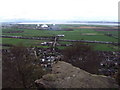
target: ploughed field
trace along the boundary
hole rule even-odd
[[[29,29],[22,29],[22,28],[20,29],[18,28],[19,26],[18,27],[2,29],[2,35],[12,36],[16,36],[31,37],[45,37],[45,36],[49,37],[59,35],[64,35],[64,37],[60,37],[60,39],[73,40],[80,40],[97,41],[114,42],[118,42],[119,39],[118,34],[120,31],[118,31],[118,27],[114,26],[105,26],[87,25],[71,24],[72,25],[68,24],[59,24],[61,25],[56,25],[58,26],[63,29],[61,30],[45,30],[31,29],[33,28]],[[26,46],[30,46],[45,47],[50,47],[48,46],[41,46],[41,43],[44,42],[51,41],[49,40],[37,40],[23,39],[7,38],[2,38],[2,44],[19,45],[20,43]],[[95,51],[96,50],[107,51],[116,51],[118,50],[118,46],[113,45],[109,44],[105,44],[91,43],[87,43],[93,46],[94,46]],[[72,44],[72,42],[60,41],[58,42],[62,44],[64,43],[65,44]],[[62,49],[67,47],[62,46],[58,46],[58,48]],[[106,34],[110,34],[111,35],[106,35]],[[7,48],[5,47],[3,46],[3,48]]]

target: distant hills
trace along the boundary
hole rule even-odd
[[[101,23],[105,24],[103,23],[112,24],[119,24],[120,22],[114,21],[71,21],[57,20],[34,20],[20,19],[10,19],[8,20],[0,21],[2,23]]]

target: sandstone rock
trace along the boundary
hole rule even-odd
[[[113,78],[101,75],[97,75],[91,74],[83,70],[73,66],[71,64],[61,61],[59,61],[59,62],[53,65],[52,68],[52,74],[48,74],[43,76],[43,78],[35,81],[35,82],[39,87],[39,85],[43,85],[46,88],[118,88],[118,86]]]

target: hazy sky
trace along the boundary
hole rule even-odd
[[[82,20],[80,21],[87,20],[95,20],[102,21],[100,20],[113,21],[117,21],[118,19],[118,1],[120,0],[0,0],[0,20],[16,19],[20,19],[39,20]]]

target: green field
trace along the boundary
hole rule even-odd
[[[24,29],[11,28],[7,29],[2,29],[2,35],[20,36],[31,37],[33,37],[38,36],[36,37],[43,36],[54,36],[59,34],[63,34],[66,36],[61,38],[61,39],[74,40],[85,40],[96,41],[94,40],[99,41],[103,41],[114,42],[118,42],[118,39],[112,38],[114,37],[105,36],[104,34],[109,32],[110,33],[114,34],[114,35],[118,36],[118,31],[97,31],[93,29],[89,28],[91,29],[86,28],[88,29],[83,28],[81,29],[82,28],[78,29],[76,28],[74,29],[73,27],[79,27],[83,25],[67,25],[63,24],[65,25],[58,25],[62,28],[70,28],[72,27],[73,29],[73,31],[64,31],[60,30],[62,31],[58,30],[60,31],[50,30],[40,30]],[[46,41],[47,40],[41,41],[43,40],[36,40],[20,39],[6,38],[2,38],[2,43],[5,44],[10,44],[17,45],[21,43],[26,46],[39,46],[39,47],[41,46],[37,44],[40,44],[42,42]],[[109,45],[103,44],[90,44],[95,47],[95,50],[113,51],[114,51],[118,50],[116,46]],[[8,33],[13,31],[24,31],[20,33]],[[58,47],[62,49],[66,47]],[[59,42],[62,43],[69,43],[67,42]],[[86,26],[85,24],[84,26]],[[101,27],[103,27],[102,25]],[[114,47],[116,48],[113,48]]]

